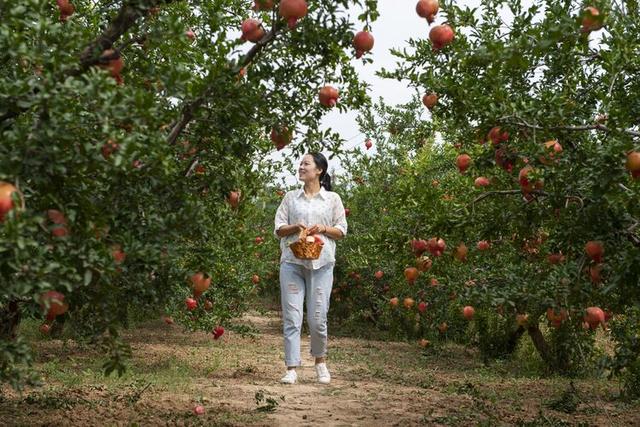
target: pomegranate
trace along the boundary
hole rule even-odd
[[[467,246],[462,242],[456,248],[454,252],[454,258],[458,260],[458,261],[465,262],[467,258],[468,250]]]
[[[601,275],[603,267],[603,264],[596,264],[588,267],[588,271],[590,278],[590,279],[594,284],[598,284],[602,282],[602,278]]]
[[[165,323],[169,325],[174,324],[174,321],[172,317],[170,316],[164,316],[163,319]]]
[[[475,179],[474,184],[475,187],[478,188],[486,187],[490,185],[490,182],[488,178],[482,176]]]
[[[390,299],[389,302],[392,308],[394,308],[398,306],[399,300],[397,297],[394,297]]]
[[[308,6],[306,0],[281,0],[279,7],[279,13],[287,22],[288,27],[291,29],[295,28],[298,20],[302,18],[307,14],[308,10]]]
[[[65,22],[68,18],[69,17],[74,14],[75,10],[75,8],[73,4],[68,0],[56,0],[60,13],[60,18],[61,22]]]
[[[369,139],[367,139],[365,143],[365,146],[368,151],[372,146],[373,145],[371,140]]]
[[[429,257],[425,256],[421,256],[416,259],[416,267],[419,271],[424,272],[428,271],[432,266],[432,261]]]
[[[406,267],[404,271],[404,275],[406,280],[409,284],[413,284],[419,275],[419,272],[417,268],[413,267]]]
[[[416,5],[416,12],[421,18],[426,18],[429,24],[433,22],[437,13],[439,9],[439,5],[437,0],[420,0]]]
[[[123,60],[119,52],[113,49],[108,49],[103,51],[100,57],[99,63],[101,68],[109,70],[111,76],[117,79],[120,77],[121,78],[120,74],[124,66]]]
[[[441,256],[446,248],[446,244],[444,240],[440,238],[434,238],[436,237],[429,239],[427,242],[427,250],[434,256]]]
[[[429,346],[430,345],[430,341],[426,339],[421,339],[418,343],[420,347],[425,348]]]
[[[474,316],[475,312],[475,309],[471,306],[465,306],[462,311],[463,315],[463,317],[467,320],[472,320]]]
[[[467,154],[462,154],[456,157],[456,164],[460,172],[463,173],[467,170],[470,165],[471,161],[471,157]]]
[[[599,10],[594,7],[590,6],[583,9],[582,26],[582,32],[596,31],[602,28],[603,25]]]
[[[365,31],[359,31],[354,37],[352,43],[356,51],[356,58],[360,58],[365,53],[371,51],[374,45],[374,37],[369,32]]]
[[[111,155],[113,153],[119,149],[119,144],[117,144],[114,140],[110,139],[101,147],[101,153],[104,159],[107,160]]]
[[[495,150],[495,159],[496,165],[500,167],[509,173],[512,172],[516,155],[512,150],[504,147],[501,147]]]
[[[428,248],[427,242],[423,239],[412,239],[410,243],[411,249],[413,253],[416,257],[418,257],[424,253]]]
[[[441,25],[437,25],[432,28],[429,34],[429,37],[432,42],[434,50],[438,50],[444,47],[452,42],[454,38],[454,32],[452,28],[446,24]]]
[[[262,26],[261,22],[255,19],[247,19],[241,24],[241,29],[242,33],[241,38],[244,41],[248,41],[256,43],[264,37],[265,32]]]
[[[487,139],[491,141],[493,145],[497,145],[501,143],[501,142],[505,142],[509,139],[509,135],[507,131],[503,131],[500,127],[496,126],[496,127],[491,128],[487,135]]]
[[[519,181],[522,191],[527,193],[532,191],[535,189],[539,189],[543,188],[543,181],[538,179],[534,181],[530,180],[529,175],[530,173],[534,173],[537,171],[528,165],[520,170],[519,175]]]
[[[430,94],[425,94],[422,99],[423,104],[430,110],[437,104],[438,100],[438,95],[434,93],[428,93]]]
[[[259,284],[260,280],[260,278],[257,274],[253,274],[251,280],[254,285],[255,285]]]
[[[567,310],[563,308],[559,310],[549,307],[546,313],[547,319],[551,322],[554,327],[558,328],[564,320],[568,318]]]
[[[218,339],[223,335],[225,331],[223,327],[221,326],[217,326],[212,332],[214,336],[214,339]]]
[[[126,253],[122,250],[120,244],[116,244],[111,247],[111,253],[114,260],[117,264],[124,262],[126,258]]]
[[[198,297],[210,287],[211,281],[211,277],[205,277],[205,273],[200,272],[193,274],[190,278],[195,297]]]
[[[636,151],[632,151],[627,154],[627,158],[625,166],[628,171],[632,173],[636,173],[640,172],[640,152]]]
[[[413,298],[408,297],[403,300],[403,306],[407,309],[409,310],[410,309],[413,307],[415,302]]]
[[[544,143],[544,148],[547,153],[547,156],[540,156],[539,159],[542,164],[549,165],[557,161],[558,156],[562,153],[563,149],[561,145],[557,140],[551,140]]]
[[[254,4],[253,9],[255,11],[265,11],[272,10],[274,6],[274,1],[272,0],[254,0]]]
[[[484,240],[477,242],[477,249],[481,251],[485,251],[490,249],[490,244],[488,241]]]
[[[605,313],[601,308],[597,307],[588,307],[585,313],[584,320],[589,326],[592,330],[596,328],[600,324],[604,325],[605,321]]]
[[[585,246],[585,252],[591,259],[597,263],[601,263],[603,258],[604,250],[601,242],[597,241],[588,241]]]
[[[287,126],[280,126],[282,127],[272,128],[270,136],[271,140],[276,147],[278,151],[282,149],[292,141],[293,137],[293,131],[290,131]]]
[[[11,211],[14,207],[13,195],[14,193],[20,196],[20,193],[16,187],[8,182],[0,181],[0,222],[3,222],[6,214]]]
[[[196,405],[193,409],[193,411],[194,415],[199,416],[204,414],[205,412],[205,410],[203,406],[201,405]]]
[[[331,86],[325,86],[319,90],[319,100],[322,105],[326,107],[333,107],[336,105],[339,95],[338,90]]]
[[[426,302],[422,301],[417,306],[419,312],[422,313],[424,313],[426,311],[428,304]]]
[[[68,304],[64,303],[65,296],[61,292],[53,291],[47,291],[40,295],[40,305],[43,311],[47,311],[45,315],[47,320],[51,321],[57,316],[66,313],[68,309]]]
[[[196,308],[198,304],[196,299],[189,297],[185,299],[185,304],[187,308],[187,310],[191,311],[195,309]]]
[[[380,270],[376,271],[374,275],[376,279],[380,280],[381,279],[383,278],[384,274],[384,272]]]
[[[561,253],[553,253],[548,255],[547,259],[549,263],[554,265],[562,263],[565,259],[564,255]]]
[[[238,191],[230,191],[229,195],[227,199],[228,202],[231,207],[235,209],[238,208],[240,200],[240,192]]]
[[[39,328],[40,332],[44,335],[48,335],[50,331],[50,325],[46,323],[43,323]]]

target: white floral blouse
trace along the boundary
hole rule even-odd
[[[347,225],[345,211],[341,198],[337,193],[328,191],[321,187],[320,191],[310,199],[306,196],[303,188],[287,192],[276,212],[274,233],[280,240],[281,257],[280,262],[287,262],[302,265],[309,269],[318,269],[327,264],[335,262],[335,256],[336,244],[335,240],[325,234],[319,234],[325,243],[318,260],[302,260],[295,257],[288,245],[298,240],[298,233],[281,238],[277,235],[277,230],[283,226],[301,223],[309,227],[315,224],[320,224],[337,228],[346,236],[347,232]]]

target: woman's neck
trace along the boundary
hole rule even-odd
[[[321,188],[319,181],[315,181],[311,183],[305,183],[304,188],[305,195],[312,196],[319,192]]]

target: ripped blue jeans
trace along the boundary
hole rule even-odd
[[[300,344],[304,305],[306,301],[307,321],[310,332],[310,352],[313,357],[324,357],[327,353],[327,341],[328,335],[327,318],[333,281],[333,274],[334,262],[315,270],[308,269],[301,265],[284,262],[280,266],[280,280],[285,358],[286,367],[295,367],[301,365],[300,350]]]

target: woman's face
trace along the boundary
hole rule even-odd
[[[299,180],[300,180],[306,183],[311,182],[315,180],[319,180],[322,170],[318,168],[312,156],[308,154],[302,158],[299,168]]]

